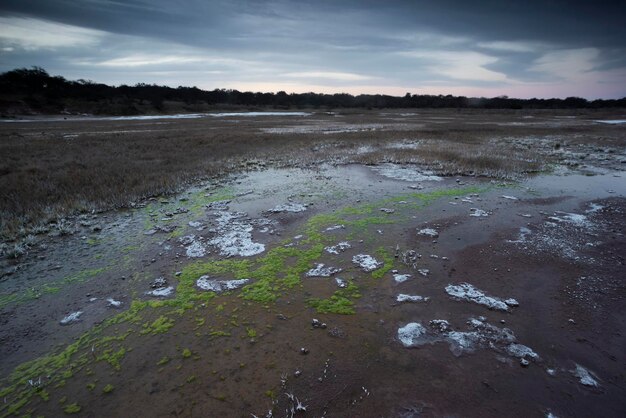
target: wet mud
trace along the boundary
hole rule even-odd
[[[617,417],[625,415],[626,279],[624,275],[626,190],[626,172],[615,170],[592,175],[570,170],[507,183],[471,177],[439,177],[418,167],[385,165],[320,166],[314,169],[266,169],[196,186],[176,196],[145,201],[130,210],[83,216],[74,233],[43,238],[21,262],[2,260],[5,275],[0,283],[1,416],[36,416],[275,417],[375,417],[500,416]]]

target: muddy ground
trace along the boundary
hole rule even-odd
[[[256,416],[367,417],[492,416],[621,417],[626,413],[625,215],[624,124],[596,126],[593,117],[566,118],[555,115],[542,119],[542,130],[554,129],[569,147],[556,149],[546,133],[539,139],[516,137],[512,148],[530,143],[559,155],[544,172],[513,180],[446,174],[428,167],[380,161],[375,165],[322,163],[307,167],[260,167],[195,184],[179,193],[135,202],[130,209],[82,214],[36,238],[22,258],[3,257],[0,285],[1,416],[84,416],[233,417]],[[262,118],[259,122],[241,119],[248,129],[273,130],[271,135],[294,135],[311,124],[320,132],[338,129],[324,115],[316,121]],[[420,122],[418,115],[395,114],[376,116],[414,125],[444,123],[455,115],[432,114]],[[413,125],[403,136],[396,125],[392,133],[394,150],[412,146]],[[384,138],[386,129],[352,121],[348,129]],[[489,122],[514,126],[538,115],[507,115]],[[68,121],[49,122],[48,132],[68,130]],[[576,125],[589,136],[598,135],[596,143],[575,137]],[[95,136],[103,122],[82,121],[81,129],[92,127]],[[114,121],[118,124],[165,123],[158,121]],[[463,114],[463,123],[485,122]],[[576,148],[585,154],[584,165],[577,161]],[[507,141],[500,130],[493,140]]]

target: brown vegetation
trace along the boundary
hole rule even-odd
[[[310,117],[208,118],[182,120],[121,121],[73,121],[0,124],[0,193],[1,235],[4,240],[27,235],[36,227],[73,213],[127,206],[132,202],[148,197],[172,193],[184,186],[202,179],[222,176],[227,173],[269,166],[317,166],[321,163],[369,163],[391,162],[419,164],[443,174],[464,174],[510,179],[540,170],[551,159],[555,144],[588,140],[619,147],[623,142],[623,134],[611,126],[546,124],[511,126],[507,122],[521,120],[520,113],[478,111],[474,112],[434,111],[408,116],[359,110],[346,113],[341,117],[320,113]],[[532,121],[555,121],[553,115],[540,113]],[[515,138],[534,138],[531,146],[518,143]],[[331,126],[349,126],[346,132],[322,129]],[[276,126],[284,128],[280,133],[271,133]]]

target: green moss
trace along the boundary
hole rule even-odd
[[[359,287],[350,280],[345,288],[337,290],[330,298],[324,299],[312,298],[307,301],[309,305],[314,308],[320,313],[330,313],[348,315],[355,313],[353,299],[360,298]]]
[[[86,387],[89,391],[93,391],[96,387],[96,383],[92,382],[91,382],[87,384]]]
[[[120,370],[121,366],[120,361],[124,357],[126,353],[126,349],[122,346],[119,350],[115,351],[112,349],[103,350],[105,351],[99,356],[97,358],[98,362],[103,360],[110,364],[115,370]]]
[[[246,333],[249,338],[255,338],[257,335],[257,331],[253,328],[246,328]]]
[[[108,394],[114,391],[115,387],[111,384],[107,384],[103,389],[102,393]]]
[[[41,399],[48,402],[50,397],[48,392],[44,389],[40,389],[38,390],[37,391],[38,396],[39,395]]]
[[[186,348],[182,350],[182,356],[183,358],[187,358],[191,357],[192,353],[190,349]]]
[[[187,378],[187,383],[191,383],[193,382],[197,379],[195,375],[193,375]]]
[[[158,366],[161,366],[166,364],[169,363],[171,359],[167,356],[162,357],[157,363]]]
[[[81,407],[76,403],[72,403],[65,406],[64,409],[63,409],[66,414],[75,414],[81,411]]]
[[[171,319],[164,316],[161,316],[151,323],[145,323],[143,326],[144,329],[141,332],[141,334],[149,334],[147,333],[156,334],[160,334],[166,332],[174,326],[174,321]]]
[[[376,252],[379,257],[383,259],[383,266],[380,268],[372,272],[372,277],[378,279],[382,278],[385,274],[393,268],[394,259],[386,249],[382,247],[379,247]]]

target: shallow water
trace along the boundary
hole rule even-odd
[[[208,113],[186,114],[162,115],[147,115],[125,116],[80,116],[56,117],[39,117],[35,119],[0,119],[0,123],[17,123],[40,122],[70,122],[93,121],[148,121],[165,119],[195,119],[207,117],[252,117],[275,116],[309,116],[313,113],[305,112],[223,112],[221,113]]]

